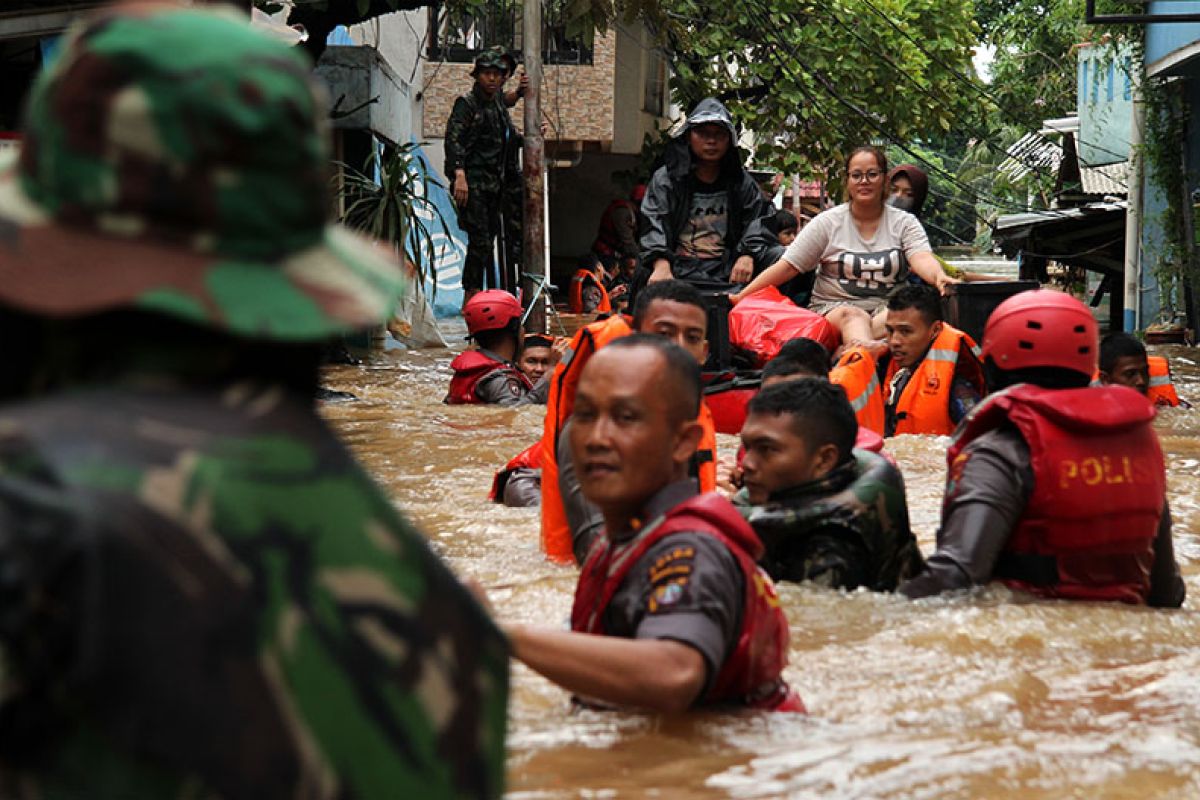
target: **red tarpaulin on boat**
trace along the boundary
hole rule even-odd
[[[755,354],[756,366],[760,367],[776,355],[784,343],[795,338],[807,338],[819,342],[832,353],[840,344],[840,335],[835,327],[818,314],[797,306],[774,287],[768,287],[741,301],[729,312],[729,327],[730,341],[734,346]]]

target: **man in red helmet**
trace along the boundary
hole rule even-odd
[[[971,411],[958,431],[948,453],[948,477],[937,547],[924,572],[900,587],[901,594],[917,598],[997,580],[1040,596],[1086,600],[1115,600],[1161,607],[1180,607],[1186,591],[1173,554],[1170,517],[1165,498],[1165,468],[1161,450],[1151,424],[1156,412],[1146,398],[1126,386],[1087,386],[1098,365],[1098,328],[1089,310],[1074,298],[1059,292],[1036,290],[1016,295],[998,306],[987,321],[982,348],[988,385],[998,390]]]
[[[494,404],[502,406],[516,406],[546,403],[550,371],[546,372],[536,383],[529,379],[518,364],[522,340],[520,328],[523,309],[514,296],[502,290],[487,290],[476,294],[465,304],[463,312],[470,337],[478,347],[463,352],[450,363],[454,373],[445,402],[449,404]],[[551,349],[551,371],[558,358],[558,351]]]

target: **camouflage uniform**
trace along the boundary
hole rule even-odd
[[[767,549],[761,563],[776,580],[813,581],[834,587],[852,589],[861,586],[877,591],[894,591],[899,583],[920,572],[924,564],[918,546],[910,528],[902,476],[883,456],[864,450],[854,450],[854,458],[822,478],[773,495],[767,506],[751,507],[743,490],[734,500]]]
[[[351,234],[326,224],[326,147],[317,125],[322,116],[303,56],[218,13],[146,7],[107,12],[70,35],[57,61],[33,89],[20,164],[0,169],[0,313],[85,320],[114,309],[136,314],[147,335],[122,342],[132,375],[0,409],[0,731],[0,796],[60,798],[317,798],[496,797],[502,793],[508,666],[504,637],[314,413],[312,396],[282,383],[198,379],[238,347],[287,353],[272,342],[314,343],[333,334],[384,321],[403,287],[398,270]],[[166,334],[183,328],[163,315],[187,322],[201,341],[184,354]]]
[[[458,212],[460,226],[468,234],[468,249],[463,271],[463,288],[469,291],[483,288],[484,275],[493,263],[493,241],[503,228],[504,252],[511,273],[521,265],[523,186],[518,157],[522,142],[505,105],[502,90],[489,100],[476,83],[470,92],[457,98],[447,122],[445,137],[445,173],[452,189],[457,169],[465,170],[468,187],[468,202]],[[515,67],[512,59],[496,47],[480,55],[476,60],[472,75],[481,68],[503,69],[510,75]]]

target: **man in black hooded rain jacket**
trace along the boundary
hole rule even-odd
[[[736,132],[729,112],[716,98],[701,100],[689,116],[684,130],[666,148],[663,165],[654,173],[642,205],[643,225],[640,240],[643,282],[674,278],[689,281],[746,282],[752,277],[754,262],[745,238],[752,222],[775,211],[740,161],[736,146]]]

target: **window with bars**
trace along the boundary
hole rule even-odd
[[[477,13],[452,13],[436,8],[430,10],[430,29],[432,33],[428,55],[431,60],[470,63],[482,51],[497,45],[518,55],[523,49],[522,25],[523,4],[518,0],[488,0]],[[543,63],[565,65],[592,65],[593,52],[580,37],[569,36],[567,31],[566,0],[543,0]]]

